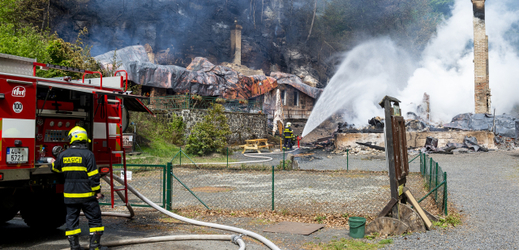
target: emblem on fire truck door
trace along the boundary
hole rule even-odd
[[[12,96],[15,97],[25,97],[26,90],[25,87],[21,86],[17,86],[13,88],[12,92]]]
[[[22,103],[17,101],[17,103],[16,101],[13,105],[13,110],[15,113],[19,113],[22,112],[23,108],[23,104]]]

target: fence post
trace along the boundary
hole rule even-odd
[[[182,149],[180,146],[180,152],[179,157],[180,155],[179,162],[180,168],[182,165]]]
[[[439,165],[436,161],[436,165],[435,176],[436,176],[435,181],[435,187],[438,186],[438,173]],[[438,199],[437,201],[438,195],[438,190],[436,190],[435,195],[435,200],[437,203]]]
[[[227,146],[227,165],[226,165],[228,169],[229,164],[228,166],[229,160],[229,156],[228,158],[229,154],[229,149]]]
[[[433,187],[431,187],[432,185],[432,172],[433,160],[434,159],[430,158],[429,174],[429,190]]]
[[[274,184],[275,183],[274,179],[275,181],[274,176],[274,168],[275,168],[273,164],[272,169],[272,195],[271,208],[273,212],[275,208],[274,203],[274,191],[275,189]]]
[[[445,181],[444,188],[444,213],[447,217],[448,213],[448,201],[447,194],[448,196],[447,191],[447,174],[448,173],[444,172],[444,183]]]
[[[420,170],[423,177],[423,165],[424,159],[424,155],[420,150]]]
[[[172,184],[171,180],[172,170],[172,163],[170,162],[169,161],[166,165],[166,170],[167,174],[166,175],[167,177],[165,181],[166,181],[166,205],[165,203],[166,210],[171,210],[172,206],[172,202],[171,198],[172,192]]]
[[[166,183],[168,179],[167,169],[167,165],[172,163],[169,162],[164,165],[162,171],[163,169],[163,178],[162,197],[163,197],[162,202],[162,206],[165,210],[166,207],[167,201],[167,193],[166,191],[167,187]]]
[[[283,170],[285,170],[285,148],[283,148]]]
[[[349,149],[346,149],[347,155],[347,171],[349,171]]]

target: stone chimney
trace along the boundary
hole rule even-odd
[[[242,26],[237,23],[236,19],[233,26],[231,30],[231,52],[234,57],[233,62],[233,64],[241,65],[241,34]]]
[[[486,35],[485,24],[485,0],[471,0],[473,4],[473,9],[474,15],[473,19],[474,31],[474,55],[475,77],[475,113],[490,113],[491,101],[491,94],[489,86],[489,73],[488,50],[488,36]]]

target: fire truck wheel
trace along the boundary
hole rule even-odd
[[[18,213],[19,209],[14,199],[14,197],[10,196],[6,198],[2,198],[2,200],[0,203],[0,224],[8,221],[12,219]]]
[[[42,193],[36,193],[30,197],[33,198],[24,206],[22,207],[21,212],[22,217],[27,225],[31,227],[40,229],[44,228],[49,229],[53,229],[59,227],[65,223],[66,215],[66,208],[63,201],[63,194],[57,194],[53,192],[46,192]]]

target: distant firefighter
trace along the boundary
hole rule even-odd
[[[290,122],[287,122],[283,133],[284,141],[283,145],[283,149],[287,150],[288,149],[292,149],[292,147],[294,143],[295,137],[292,130]]]

